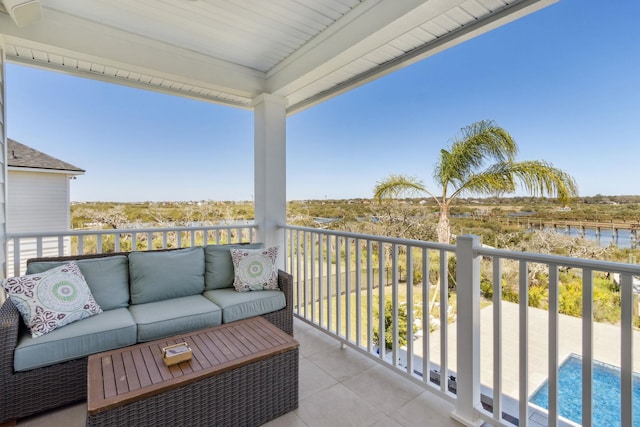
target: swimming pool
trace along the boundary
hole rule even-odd
[[[594,361],[593,366],[593,427],[607,427],[620,426],[620,369],[600,362]],[[582,361],[580,356],[572,354],[562,363],[559,369],[558,402],[560,416],[580,424],[582,419]],[[640,376],[634,373],[633,386],[633,426],[640,426]],[[546,382],[530,397],[530,402],[544,409],[548,409],[548,383]]]

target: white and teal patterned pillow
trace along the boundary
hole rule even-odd
[[[278,275],[277,266],[278,246],[264,249],[231,249],[231,256],[234,266],[234,281],[233,285],[238,292],[243,292],[255,290],[271,290],[278,289]]]
[[[2,284],[12,301],[19,311],[33,338],[43,335],[65,325],[102,312],[92,295],[83,275],[76,263],[72,262],[40,273],[6,279]]]

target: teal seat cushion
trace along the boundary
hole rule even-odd
[[[128,258],[122,255],[97,258],[85,259],[73,261],[78,264],[95,300],[104,311],[127,307],[129,303],[129,277]],[[43,272],[70,262],[71,261],[39,261],[37,262],[29,263],[26,272],[27,275]]]
[[[204,291],[204,276],[205,268],[203,247],[194,247],[172,251],[133,252],[129,254],[129,267],[131,304],[140,304],[199,294]]]
[[[138,342],[150,341],[221,324],[222,320],[222,315],[220,307],[201,295],[190,296],[136,305],[131,305],[129,309],[137,326],[137,336]]]
[[[27,332],[20,337],[14,355],[14,369],[19,372],[81,358],[91,354],[136,344],[136,326],[132,317],[126,308],[105,311],[102,313],[70,324],[34,339]]]
[[[222,319],[223,323],[227,323],[243,319],[265,314],[279,310],[286,306],[286,301],[284,293],[279,290],[270,290],[243,292],[238,292],[231,288],[205,291],[203,295],[222,309]]]
[[[253,244],[239,244],[217,245],[208,245],[204,247],[205,255],[205,289],[209,290],[233,287],[234,277],[234,266],[231,257],[230,250],[234,248],[260,249],[265,246],[261,243],[255,243]]]

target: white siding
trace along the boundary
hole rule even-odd
[[[64,231],[70,229],[70,212],[68,175],[62,173],[28,172],[9,170],[8,177],[7,231],[11,233],[47,231]],[[14,263],[14,249],[13,240],[9,241],[7,253],[7,268],[9,276],[24,274],[26,260],[38,256],[52,256],[65,255],[69,253],[69,238],[64,239],[64,247],[61,254],[57,238],[43,239],[42,246],[42,253],[38,254],[35,239],[28,239],[21,241],[20,250],[20,264],[17,269]]]
[[[7,230],[9,233],[47,231],[61,231],[68,230],[70,226],[68,175],[59,173],[33,172],[26,172],[10,170],[8,176]]]

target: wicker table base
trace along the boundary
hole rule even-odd
[[[298,407],[298,343],[262,318],[253,318],[176,337],[90,356],[88,366],[88,426],[258,426]],[[165,366],[160,351],[161,347],[185,340],[193,350],[193,360],[169,367]]]

